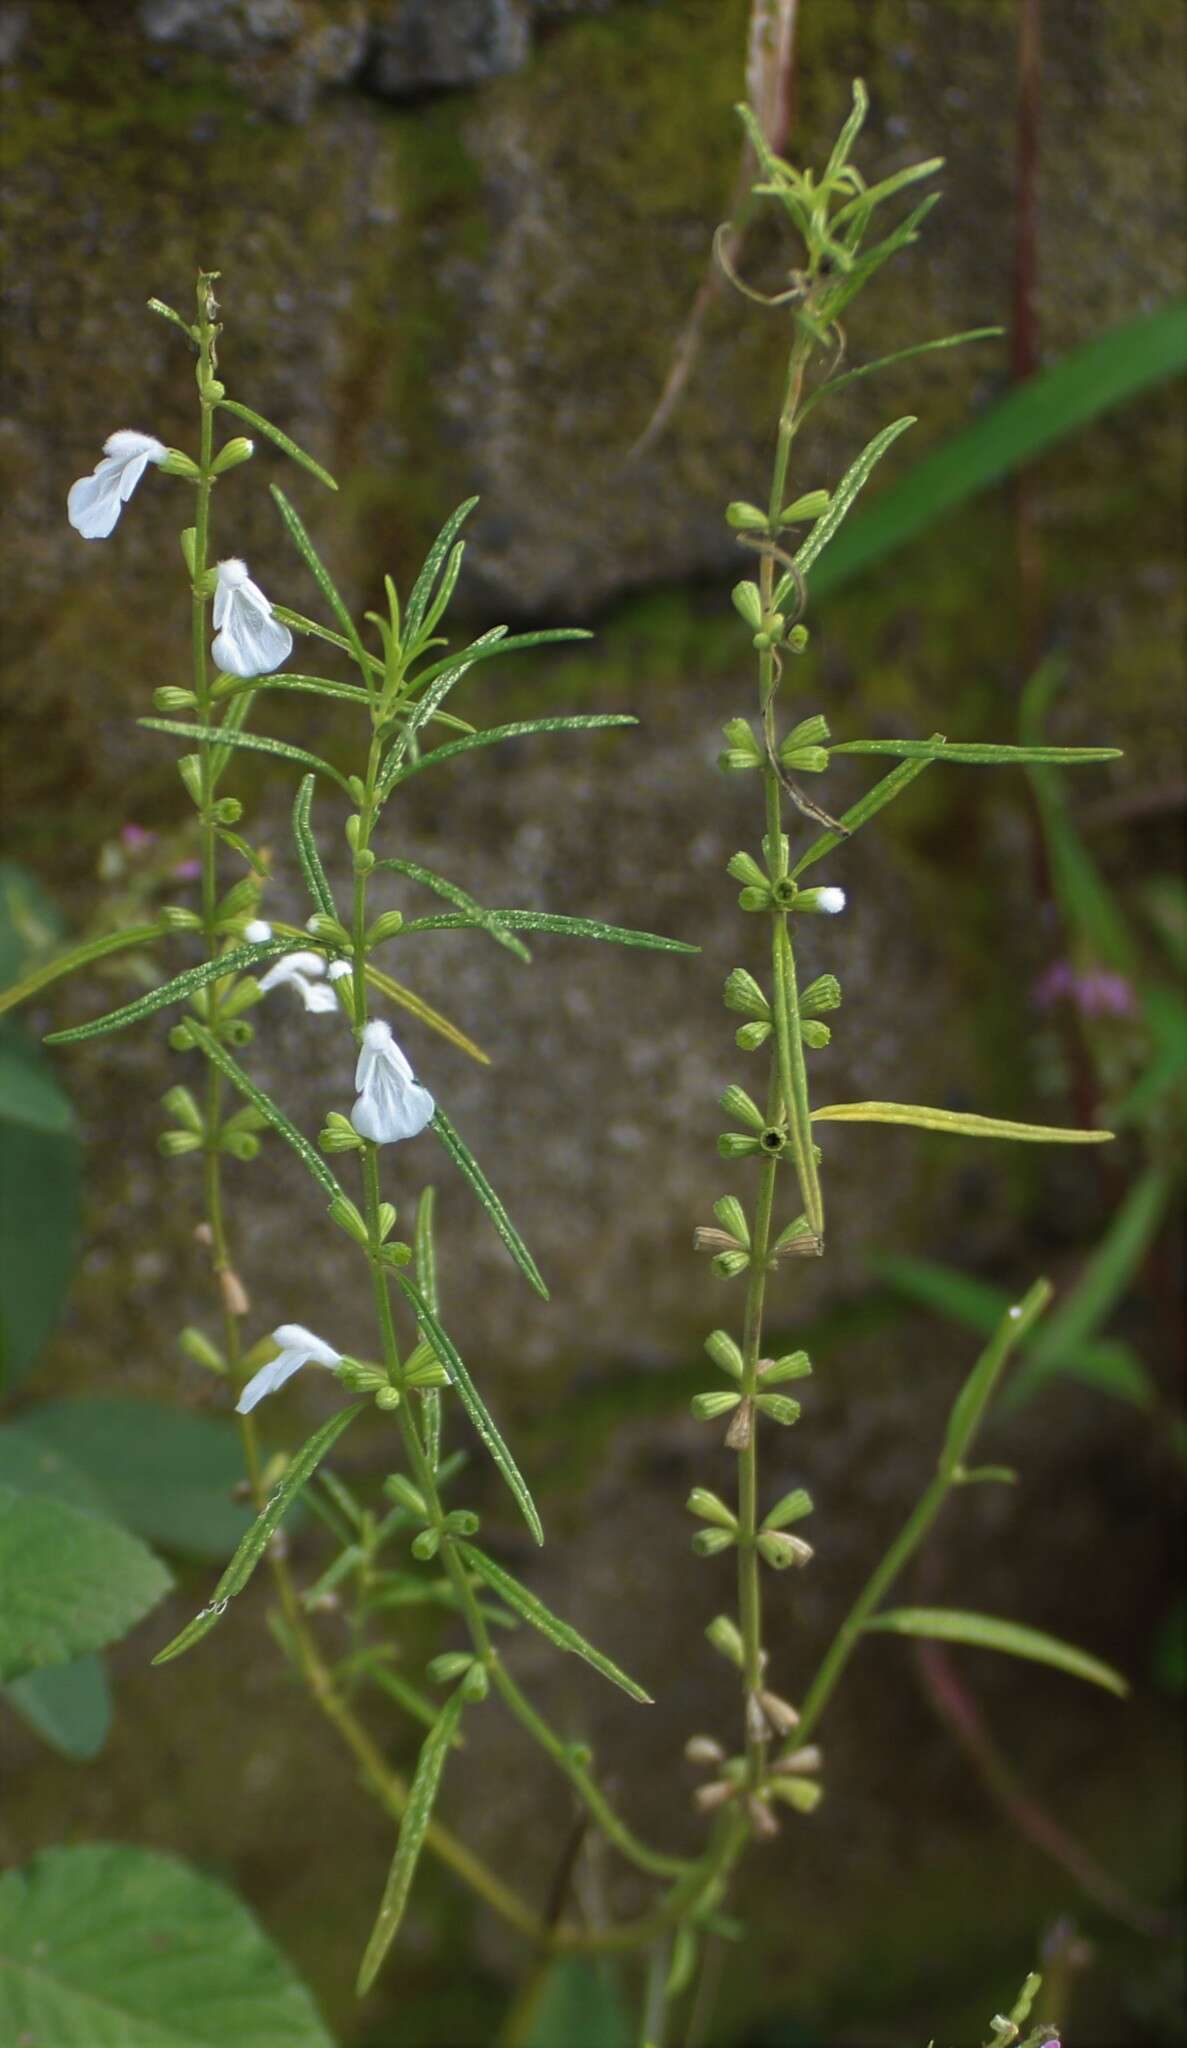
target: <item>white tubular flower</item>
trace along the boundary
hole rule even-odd
[[[842,888],[826,886],[799,891],[795,901],[795,908],[799,911],[810,911],[833,915],[841,913],[846,906],[846,894]]]
[[[263,995],[286,983],[291,984],[302,998],[306,1010],[313,1013],[324,1013],[338,1009],[337,1000],[331,987],[319,978],[325,975],[325,962],[321,955],[310,951],[297,951],[281,957],[260,980],[259,987]]]
[[[212,650],[214,662],[222,672],[246,678],[269,673],[279,668],[290,656],[294,644],[289,629],[274,619],[271,604],[249,577],[245,563],[235,557],[218,563],[213,609],[213,623],[218,632]]]
[[[414,1080],[412,1069],[385,1021],[374,1020],[366,1025],[356,1068],[355,1084],[359,1094],[351,1113],[351,1123],[359,1135],[381,1145],[417,1136],[434,1115],[435,1105],[432,1095]]]
[[[243,937],[246,942],[257,944],[266,944],[272,939],[273,933],[272,926],[263,919],[252,919],[244,928]]]
[[[96,466],[92,475],[75,481],[68,494],[67,505],[69,522],[84,539],[106,538],[113,532],[122,510],[150,462],[158,466],[168,455],[167,447],[154,437],[131,430],[119,430],[109,436],[104,445],[104,458]]]
[[[248,1383],[237,1402],[237,1411],[245,1414],[251,1411],[261,1399],[283,1386],[303,1365],[312,1362],[332,1369],[341,1363],[341,1355],[302,1325],[284,1325],[271,1332],[273,1340],[280,1348],[278,1355],[263,1366]]]

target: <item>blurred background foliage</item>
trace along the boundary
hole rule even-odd
[[[0,986],[34,975],[64,940],[141,922],[193,890],[170,767],[133,718],[186,658],[171,506],[84,550],[61,516],[65,489],[120,424],[187,444],[186,358],[142,310],[150,292],[184,304],[198,263],[219,265],[235,387],[345,479],[339,500],[302,501],[336,577],[361,609],[387,568],[404,580],[448,507],[481,490],[462,590],[467,620],[596,626],[594,645],[473,686],[475,717],[554,707],[638,712],[642,733],[467,769],[465,783],[407,792],[405,854],[447,867],[482,896],[641,923],[703,945],[701,961],[593,959],[541,945],[530,971],[466,935],[424,957],[410,939],[398,969],[483,1041],[492,1069],[408,1037],[497,1178],[553,1286],[552,1307],[533,1305],[451,1187],[440,1199],[445,1302],[546,1511],[540,1589],[658,1695],[646,1714],[544,1661],[532,1677],[649,1831],[695,1841],[680,1742],[725,1714],[728,1681],[700,1642],[714,1567],[692,1566],[678,1504],[705,1455],[686,1406],[719,1292],[687,1247],[716,1193],[714,1098],[734,1061],[716,992],[735,955],[725,859],[739,839],[741,804],[709,771],[746,657],[726,599],[736,568],[720,507],[754,491],[781,367],[779,319],[705,289],[710,237],[735,188],[748,0],[79,0],[0,7],[8,93],[5,741]],[[800,0],[788,152],[810,157],[835,130],[855,72],[871,85],[866,170],[945,151],[944,204],[852,322],[850,366],[951,329],[1001,322],[1009,336],[854,382],[805,439],[803,487],[826,483],[891,409],[921,420],[815,577],[803,709],[826,708],[835,732],[1119,743],[1125,760],[1076,779],[932,774],[841,862],[853,914],[829,944],[847,1002],[823,1066],[830,1097],[882,1095],[1115,1127],[1119,1143],[1088,1160],[992,1153],[886,1132],[829,1136],[834,1242],[787,1335],[814,1353],[813,1393],[775,1481],[812,1483],[820,1561],[807,1582],[779,1589],[786,1668],[802,1672],[921,1482],[977,1337],[1040,1269],[1059,1287],[994,1424],[993,1453],[1022,1469],[1018,1490],[979,1490],[937,1533],[912,1593],[952,1592],[1082,1642],[1132,1676],[1129,1704],[978,1654],[871,1642],[836,1706],[822,1812],[756,1859],[739,1902],[759,1946],[722,1950],[715,2041],[767,2048],[979,2035],[1040,1954],[1074,2039],[1093,2048],[1183,2040],[1176,1896],[1181,1879],[1181,1212],[1184,1073],[1182,402],[1183,17],[1149,0],[919,0]],[[159,1037],[135,1034],[49,1061],[36,1038],[148,983],[136,954],[43,995],[0,1025],[1,1487],[80,1510],[167,1563],[178,1590],[133,1637],[11,1680],[0,1728],[5,1864],[65,1839],[172,1852],[240,1891],[312,1988],[340,2042],[605,2047],[631,2039],[614,1973],[571,1963],[511,1994],[522,1957],[441,1875],[426,1873],[399,1956],[362,2011],[347,1988],[391,1844],[265,1643],[263,1589],[181,1670],[146,1668],[243,1528],[236,1447],[217,1389],[173,1342],[203,1301],[181,1169],[157,1159],[158,1097],[177,1075]],[[491,1710],[458,1762],[445,1817],[542,1893],[572,1824]],[[245,1219],[254,1334],[336,1302],[335,1343],[362,1328],[287,1160],[274,1159],[275,1206]],[[234,483],[219,506],[219,552],[243,553],[270,592],[310,608],[265,495]],[[278,1018],[252,1054],[307,1129],[326,1106],[296,1019]],[[236,784],[286,845],[287,779],[249,761]],[[115,1881],[99,1864],[45,1874],[44,1914]],[[335,758],[334,714],[289,706],[276,727]],[[747,275],[777,280],[780,253],[754,232],[737,257]],[[611,1865],[588,1872],[589,1908],[635,1896]],[[233,1949],[216,1888],[183,1906]],[[345,1474],[364,1486],[381,1453],[360,1429]],[[273,908],[293,915],[301,893],[280,849]],[[406,1760],[417,1731],[394,1714],[383,1740]],[[658,429],[647,422],[680,361],[683,385]],[[313,1385],[290,1396],[316,1421],[334,1397]],[[313,1577],[316,1524],[291,1530]],[[408,1199],[430,1168],[409,1149]]]

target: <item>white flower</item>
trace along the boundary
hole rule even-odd
[[[408,1060],[394,1040],[389,1026],[381,1020],[373,1020],[366,1025],[356,1068],[355,1084],[359,1094],[351,1113],[351,1121],[358,1134],[380,1145],[416,1136],[427,1126],[435,1111],[432,1094],[415,1082]]]
[[[824,887],[819,890],[817,897],[817,908],[827,914],[838,914],[844,910],[846,902],[845,890],[835,887]]]
[[[294,645],[289,629],[274,619],[270,602],[250,579],[244,561],[233,558],[218,563],[212,620],[217,631],[212,651],[215,664],[225,673],[247,678],[272,672],[288,659]]]
[[[352,962],[339,958],[330,962],[327,970],[328,978],[332,982],[353,974]]]
[[[92,475],[78,480],[71,486],[67,502],[69,522],[86,539],[107,538],[116,527],[123,505],[127,502],[149,463],[160,464],[168,455],[168,449],[156,438],[131,430],[119,430],[109,436],[104,445],[104,458],[96,466]]]
[[[265,1395],[277,1390],[306,1363],[313,1362],[328,1368],[335,1368],[341,1361],[341,1355],[301,1325],[284,1325],[271,1332],[273,1340],[280,1348],[278,1354],[258,1371],[244,1389],[237,1403],[237,1412],[249,1413]]]
[[[253,919],[244,927],[243,938],[246,942],[254,944],[267,944],[274,934],[271,925],[262,919]]]
[[[322,1013],[337,1009],[337,1000],[331,987],[320,979],[325,973],[325,962],[321,955],[308,951],[298,951],[282,956],[260,980],[259,986],[263,995],[286,982],[292,984],[302,998],[307,1012]]]

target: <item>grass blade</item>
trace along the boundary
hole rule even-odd
[[[812,1111],[813,1121],[870,1122],[905,1125],[956,1135],[1030,1142],[1058,1142],[1080,1144],[1095,1144],[1110,1141],[1114,1134],[1106,1130],[1089,1130],[1038,1125],[925,1106],[880,1102],[860,1102],[826,1106]]]
[[[213,1628],[222,1617],[228,1602],[245,1588],[289,1507],[342,1433],[368,1404],[359,1401],[339,1411],[311,1436],[290,1461],[281,1482],[242,1539],[206,1606],[152,1661],[161,1664],[185,1652]]]
[[[220,409],[231,413],[247,423],[263,434],[300,466],[313,475],[333,492],[339,488],[331,474],[285,433],[263,417],[241,403],[224,398],[218,402]]]
[[[411,1305],[423,1330],[435,1349],[476,1431],[516,1501],[537,1544],[543,1544],[543,1530],[539,1515],[526,1483],[450,1338],[418,1287],[401,1273],[396,1275],[399,1286]]]
[[[1124,1697],[1130,1691],[1127,1682],[1116,1670],[1080,1649],[1023,1624],[972,1612],[947,1609],[906,1608],[882,1611],[865,1622],[865,1630],[886,1631],[986,1648],[1052,1666]]]
[[[488,1215],[497,1233],[537,1293],[546,1301],[549,1297],[548,1290],[531,1255],[502,1203],[474,1158],[442,1110],[438,1106],[431,1121],[431,1126],[462,1176],[468,1183]]]
[[[551,1611],[527,1588],[474,1545],[463,1541],[459,1547],[466,1562],[505,1604],[562,1650],[579,1656],[639,1703],[652,1704],[652,1698],[611,1660],[598,1651],[574,1628]]]
[[[460,1691],[446,1703],[420,1751],[379,1912],[360,1966],[357,1989],[360,1997],[370,1990],[400,1925],[430,1821],[445,1764],[463,1708]]]

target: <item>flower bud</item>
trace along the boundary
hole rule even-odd
[[[752,1156],[761,1150],[759,1138],[753,1137],[746,1137],[738,1133],[729,1132],[720,1135],[717,1141],[717,1148],[720,1157],[725,1160],[734,1160]],[[749,1262],[746,1254],[727,1254],[721,1255],[725,1258],[740,1257],[745,1264]]]
[[[764,1689],[760,1695],[767,1719],[778,1734],[785,1736],[793,1732],[801,1717],[791,1704],[778,1695]]]
[[[155,465],[164,474],[194,481],[200,480],[201,471],[197,463],[178,449],[169,449],[163,459]]]
[[[758,507],[745,501],[731,501],[727,506],[725,516],[727,524],[735,531],[765,531],[768,527],[768,516]]]
[[[820,913],[834,915],[844,910],[846,902],[845,891],[837,887],[805,888],[799,892],[796,908],[799,912]]]
[[[402,913],[397,910],[390,910],[381,914],[370,927],[366,934],[365,943],[367,950],[372,949],[401,930],[405,921]]]
[[[175,686],[161,686],[153,691],[153,700],[154,708],[163,713],[175,713],[195,708],[197,704],[197,699],[192,691]]]
[[[713,1206],[713,1212],[719,1224],[726,1230],[744,1247],[749,1247],[750,1241],[749,1226],[742,1206],[736,1197],[727,1195],[717,1199]]]
[[[307,920],[306,930],[313,936],[341,950],[349,950],[352,945],[351,935],[338,919],[319,912],[314,914]]]
[[[764,889],[768,888],[768,876],[750,853],[741,850],[733,854],[726,865],[726,873],[734,880],[751,887]]]
[[[763,1392],[756,1397],[756,1404],[760,1411],[781,1427],[792,1427],[798,1420],[801,1413],[801,1404],[790,1396]]]
[[[749,580],[744,580],[735,585],[731,593],[731,598],[735,608],[745,623],[757,631],[762,625],[762,605],[761,594],[757,584]]]
[[[418,1533],[411,1546],[412,1555],[420,1561],[429,1561],[435,1556],[439,1547],[439,1532],[432,1528],[427,1528]]]
[[[732,1084],[723,1091],[718,1103],[723,1112],[756,1131],[761,1131],[765,1126],[765,1117],[746,1091],[736,1084]]]
[[[158,917],[168,930],[177,932],[200,930],[202,922],[200,917],[195,912],[180,906],[166,905],[159,910]]]
[[[231,1130],[224,1128],[218,1140],[218,1150],[243,1163],[247,1163],[255,1159],[260,1149],[260,1141],[254,1134],[241,1130]]]
[[[819,1020],[800,1018],[801,1037],[805,1045],[812,1049],[824,1049],[831,1041],[831,1029]]]
[[[786,742],[779,750],[779,760],[784,769],[791,773],[822,773],[829,767],[830,757],[828,750],[820,747],[794,747]]]
[[[808,1814],[814,1810],[823,1795],[821,1786],[808,1778],[777,1778],[770,1786],[771,1795],[786,1803],[802,1814]]]
[[[722,1251],[714,1257],[712,1263],[714,1271],[722,1278],[730,1279],[747,1270],[750,1265],[750,1256],[747,1251]]]
[[[834,1010],[841,1006],[842,996],[840,985],[833,974],[824,974],[815,979],[801,994],[799,1002],[801,1017],[810,1017]]]
[[[461,1689],[463,1698],[470,1703],[479,1703],[487,1697],[489,1689],[489,1680],[486,1670],[480,1662],[473,1661],[463,1679]]]
[[[201,1137],[191,1132],[177,1129],[170,1129],[161,1133],[157,1141],[158,1150],[164,1158],[175,1158],[202,1149],[203,1142]]]
[[[741,1669],[744,1663],[744,1647],[742,1638],[734,1622],[727,1615],[718,1615],[708,1626],[705,1632],[708,1641],[721,1655]]]
[[[731,971],[724,984],[723,1000],[727,1009],[751,1018],[764,1021],[769,1020],[770,1012],[768,1001],[756,979],[744,968],[738,967]]]
[[[162,1106],[177,1124],[200,1137],[204,1132],[204,1122],[197,1103],[191,1092],[183,1086],[179,1085],[170,1088],[162,1098]]]
[[[725,1390],[712,1390],[694,1396],[690,1404],[690,1411],[694,1419],[700,1421],[712,1421],[736,1408],[742,1398],[738,1393]]]
[[[365,1141],[355,1132],[347,1117],[336,1111],[329,1111],[318,1139],[319,1148],[326,1153],[334,1153],[363,1150]]]
[[[829,491],[820,489],[802,495],[787,506],[780,515],[780,524],[788,524],[817,519],[827,510],[831,501]]]
[[[762,1526],[764,1530],[781,1530],[812,1512],[813,1502],[805,1488],[797,1488],[784,1495],[768,1513],[764,1519]]]
[[[812,1553],[810,1547],[784,1532],[767,1530],[760,1533],[757,1538],[757,1548],[764,1561],[773,1569],[782,1570],[805,1563]]]
[[[361,1246],[369,1248],[369,1234],[365,1220],[356,1205],[346,1195],[339,1195],[330,1203],[328,1212],[332,1221]]]
[[[227,826],[233,826],[242,818],[243,804],[236,798],[226,797],[218,800],[211,808],[211,818],[215,823]]]
[[[725,1761],[726,1752],[720,1743],[706,1735],[694,1735],[687,1740],[684,1747],[685,1758],[696,1766],[706,1768],[713,1767]]]
[[[718,1528],[701,1529],[693,1535],[691,1546],[694,1554],[702,1558],[706,1558],[718,1554],[733,1546],[736,1540],[735,1531]]]
[[[226,1359],[204,1332],[193,1326],[187,1326],[178,1334],[178,1345],[183,1354],[193,1362],[218,1375],[225,1376],[227,1372]]]
[[[212,466],[212,475],[220,476],[250,459],[254,452],[254,445],[251,439],[241,436],[236,436],[227,442],[219,452]]]
[[[400,1405],[401,1397],[399,1389],[388,1385],[379,1389],[375,1394],[375,1405],[384,1412],[394,1412]]]
[[[376,854],[368,847],[362,847],[355,852],[354,863],[355,872],[361,874],[369,874],[376,864]]]
[[[740,1381],[743,1374],[743,1355],[736,1341],[723,1330],[715,1330],[705,1341],[704,1349],[714,1364],[727,1375]]]
[[[735,1034],[735,1043],[738,1049],[744,1052],[758,1051],[771,1035],[772,1027],[769,1022],[753,1021],[739,1027]]]
[[[796,623],[785,637],[784,648],[791,653],[797,655],[802,654],[808,646],[810,637],[809,630],[803,623]]]
[[[818,1746],[809,1744],[781,1758],[774,1768],[780,1776],[792,1776],[817,1773],[822,1767],[822,1752]]]
[[[411,1481],[402,1474],[392,1474],[383,1481],[382,1491],[389,1499],[422,1521],[427,1519],[427,1507],[424,1497]]]
[[[469,1671],[474,1661],[472,1653],[462,1652],[446,1652],[431,1659],[426,1667],[426,1676],[432,1684],[447,1684],[461,1677]]]
[[[731,1531],[737,1528],[737,1518],[721,1498],[703,1487],[696,1487],[690,1493],[685,1504],[688,1511],[699,1519],[712,1523],[721,1528]]]
[[[701,1811],[710,1812],[730,1801],[735,1797],[735,1789],[731,1783],[718,1780],[699,1787],[694,1795],[695,1804]]]

